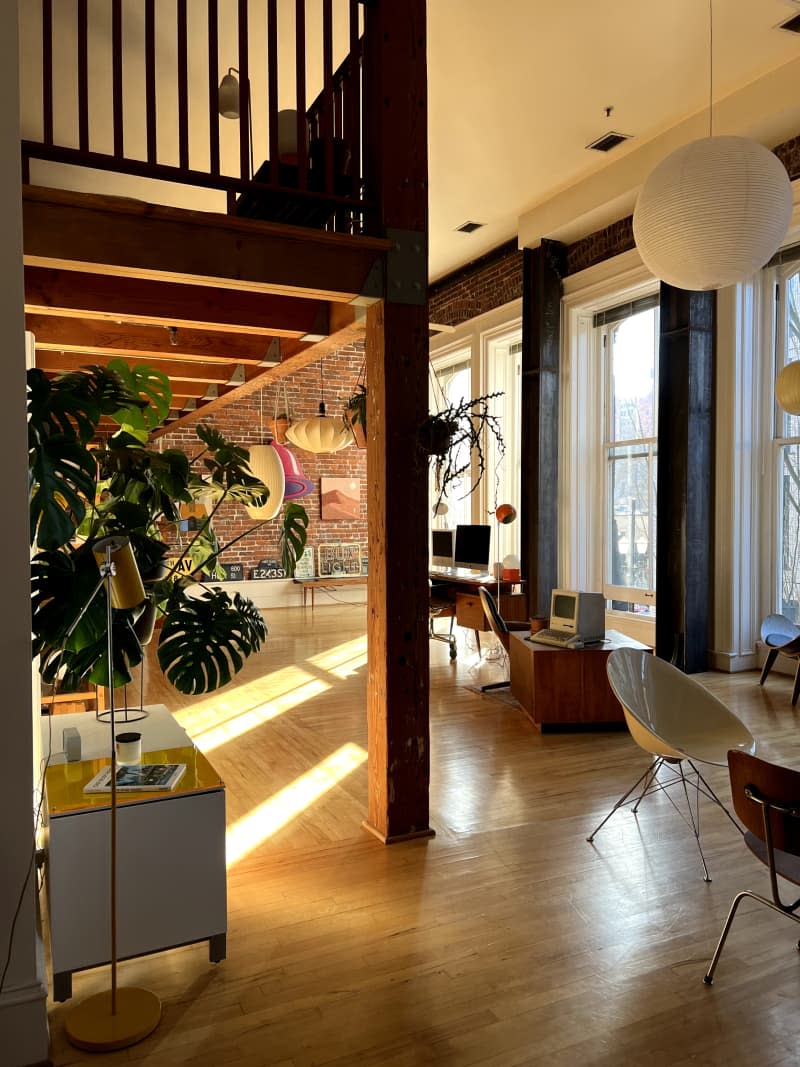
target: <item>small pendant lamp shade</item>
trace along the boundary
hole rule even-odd
[[[218,90],[218,106],[219,112],[223,117],[231,119],[238,119],[240,115],[239,84],[238,80],[230,71],[223,77]]]
[[[792,192],[786,169],[774,153],[754,141],[738,136],[714,136],[690,142],[674,151],[653,170],[642,187],[633,216],[633,233],[642,260],[655,276],[673,286],[688,290],[709,290],[741,282],[763,267],[779,246],[788,229],[792,208]]]
[[[779,405],[787,414],[800,415],[800,361],[796,360],[786,365],[779,374],[776,381],[776,398]]]
[[[321,403],[318,415],[295,422],[286,430],[288,440],[300,448],[313,453],[332,453],[340,450],[352,443],[352,436],[341,420],[325,415],[325,404]]]
[[[249,464],[250,470],[254,476],[264,483],[269,490],[269,497],[262,507],[246,507],[249,516],[256,520],[267,520],[275,518],[283,505],[285,486],[284,469],[279,456],[269,443],[251,446]]]
[[[313,491],[314,487],[312,482],[306,478],[299,461],[291,450],[273,440],[270,445],[278,455],[284,470],[285,482],[284,499],[288,501],[308,495]]]

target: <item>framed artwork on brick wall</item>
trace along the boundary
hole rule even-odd
[[[360,480],[354,478],[321,476],[321,520],[355,520],[360,518],[361,506],[360,502],[361,488]]]

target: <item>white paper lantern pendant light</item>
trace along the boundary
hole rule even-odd
[[[709,101],[709,136],[682,146],[663,160],[647,178],[639,194],[633,217],[634,240],[644,263],[655,276],[673,286],[688,290],[708,290],[742,282],[764,266],[780,245],[790,224],[792,208],[791,184],[785,167],[771,151],[748,138],[737,136],[713,136],[712,115],[713,81]]]
[[[249,517],[255,520],[271,520],[279,514],[284,501],[285,485],[285,472],[280,456],[270,444],[258,444],[250,447],[249,467],[252,474],[268,488],[269,495],[264,505],[260,507],[245,506]]]
[[[323,361],[320,360],[321,396],[318,415],[297,421],[287,428],[286,435],[289,441],[300,448],[313,453],[334,453],[352,444],[352,435],[341,418],[337,419],[326,414],[324,399]]]

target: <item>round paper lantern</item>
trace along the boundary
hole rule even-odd
[[[793,415],[800,415],[800,361],[794,361],[783,367],[776,380],[776,398],[779,405],[786,413]]]
[[[716,136],[697,140],[675,150],[652,171],[640,191],[633,217],[634,238],[643,261],[655,276],[671,285],[688,290],[710,290],[745,280],[768,261],[780,244],[788,229],[792,208],[791,184],[784,166],[772,152],[756,142],[737,136]]]
[[[341,420],[325,415],[325,404],[321,403],[318,415],[295,422],[287,428],[286,435],[290,442],[307,451],[314,453],[335,453],[352,443],[352,436]]]
[[[284,500],[288,501],[305,496],[312,492],[314,487],[312,482],[306,478],[299,461],[293,452],[288,448],[273,440],[270,444],[279,457],[284,470],[285,482]]]
[[[275,450],[268,444],[251,445],[250,452],[249,469],[253,475],[266,485],[269,491],[268,500],[260,507],[246,506],[247,513],[252,519],[261,520],[273,519],[279,512],[283,503],[285,486],[285,477],[282,463]]]
[[[517,512],[513,505],[509,504],[502,504],[496,509],[495,514],[496,520],[502,524],[509,524],[515,520],[517,516]]]

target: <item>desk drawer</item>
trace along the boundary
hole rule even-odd
[[[456,594],[456,620],[458,625],[472,630],[485,631],[489,629],[488,625],[479,596],[472,594]]]

